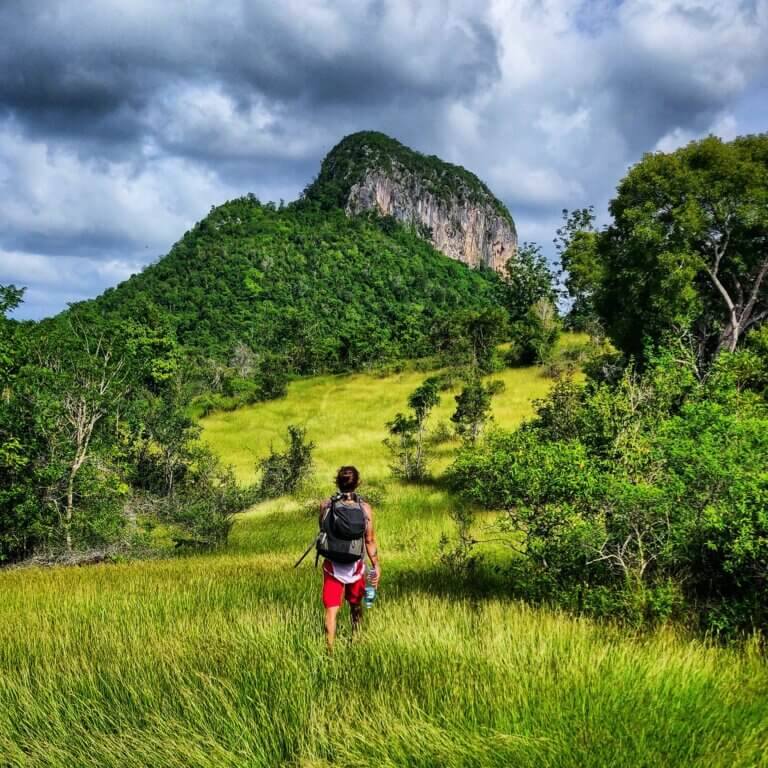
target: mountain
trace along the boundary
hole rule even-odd
[[[481,310],[497,302],[497,280],[491,271],[476,271],[445,257],[411,230],[366,216],[348,217],[342,210],[322,211],[262,204],[252,196],[228,202],[216,208],[174,245],[167,256],[92,302],[100,314],[132,320],[149,319],[170,328],[184,347],[203,356],[227,360],[238,345],[248,345],[260,358],[276,355],[287,370],[303,373],[360,369],[371,362],[431,355],[445,338],[450,319],[462,310]]]
[[[449,257],[474,267],[483,266],[499,271],[517,250],[517,235],[513,219],[508,210],[476,176],[462,167],[447,163],[434,156],[426,156],[379,132],[359,132],[346,137],[329,152],[322,164],[318,178],[305,192],[305,198],[333,208],[342,208],[350,215],[371,210],[413,227],[430,241],[435,248]]]
[[[287,206],[260,203],[252,194],[216,207],[177,242],[165,257],[89,304],[101,315],[141,321],[168,329],[186,349],[203,358],[229,361],[236,349],[251,348],[262,366],[275,359],[284,370],[302,373],[359,369],[373,362],[430,355],[450,341],[452,320],[462,311],[479,311],[499,304],[498,278],[492,269],[469,269],[468,264],[499,266],[499,260],[514,251],[514,223],[505,208],[475,176],[462,169],[412,151],[382,134],[368,133],[347,137],[324,159],[319,176],[298,201]],[[370,184],[389,190],[389,207],[368,206]]]

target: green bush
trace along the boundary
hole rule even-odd
[[[313,471],[313,464],[312,453],[316,444],[306,440],[306,429],[290,424],[287,429],[289,438],[289,444],[285,452],[280,453],[271,447],[269,455],[258,462],[257,469],[262,473],[258,492],[261,498],[272,498],[295,492],[309,479]]]
[[[537,417],[514,432],[493,431],[476,446],[464,446],[450,472],[451,484],[474,504],[503,511],[495,526],[518,553],[510,568],[510,579],[519,594],[599,615],[613,615],[635,625],[685,616],[710,631],[726,633],[768,627],[768,409],[759,389],[744,386],[744,353],[724,356],[708,378],[699,380],[693,360],[684,361],[677,349],[652,357],[643,375],[627,369],[617,383],[558,381],[546,399],[537,403]]]

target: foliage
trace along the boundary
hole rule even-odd
[[[484,555],[467,577],[460,557],[449,568],[435,557],[441,533],[452,530],[450,512],[469,509],[442,486],[405,484],[388,476],[383,424],[426,375],[407,371],[385,379],[367,374],[294,380],[286,400],[261,403],[233,414],[218,413],[203,421],[205,439],[245,483],[253,476],[253,446],[280,440],[287,423],[309,423],[322,490],[331,492],[333,470],[354,460],[365,476],[387,490],[387,506],[376,517],[384,573],[377,605],[364,616],[362,633],[329,659],[322,640],[319,573],[309,565],[290,567],[317,531],[317,516],[298,513],[295,500],[283,496],[237,518],[226,545],[213,553],[95,568],[10,569],[0,571],[0,750],[6,763],[33,768],[104,767],[218,768],[226,766],[334,765],[604,768],[609,765],[747,767],[765,762],[767,666],[757,643],[726,649],[673,630],[634,636],[515,600],[506,574],[493,569],[509,560],[504,543],[474,545],[468,556]],[[495,421],[511,429],[529,410],[528,400],[550,386],[537,369],[506,369],[498,374],[508,388],[493,399]],[[467,540],[486,539],[487,516],[477,514],[466,531]],[[354,738],[339,738],[338,724],[363,709],[367,716],[357,718]],[[447,419],[456,403],[446,396],[429,419]],[[349,640],[348,608],[339,617],[340,639]],[[377,414],[377,420],[350,418],[350,414]]]
[[[412,417],[398,412],[393,419],[387,423],[389,437],[384,441],[395,461],[391,468],[394,474],[408,481],[419,481],[424,479],[427,473],[427,421],[431,412],[440,402],[439,388],[440,382],[439,377],[429,377],[408,396],[408,405],[412,412]]]
[[[490,415],[491,399],[500,389],[499,385],[503,386],[503,382],[495,381],[485,384],[478,376],[473,376],[455,397],[456,409],[451,417],[451,421],[455,423],[457,433],[474,445]]]
[[[415,234],[397,225],[387,234],[373,218],[347,217],[343,211],[317,211],[296,206],[279,209],[247,196],[215,208],[171,249],[165,258],[94,301],[98,311],[110,317],[133,318],[147,305],[158,314],[183,347],[203,359],[217,361],[224,369],[209,375],[210,389],[221,391],[227,377],[253,381],[259,398],[284,391],[285,374],[357,370],[371,363],[430,355],[438,345],[438,333],[448,319],[463,311],[479,312],[496,304],[496,279],[491,275],[475,271],[442,255]],[[227,365],[244,346],[254,358],[253,368],[246,376]]]
[[[692,334],[700,360],[706,362],[722,350],[734,351],[747,331],[765,321],[768,311],[768,134],[741,137],[726,143],[712,136],[670,153],[651,153],[629,171],[618,187],[618,194],[609,207],[614,222],[597,236],[597,251],[601,265],[600,285],[596,294],[597,308],[614,343],[626,354],[643,360],[648,340],[657,347],[669,332]]]
[[[505,360],[508,365],[521,365],[542,364],[548,362],[554,350],[561,331],[561,324],[554,304],[547,299],[541,299],[528,309],[524,319],[514,324],[511,330],[511,341],[510,346],[505,356]]]
[[[465,446],[451,472],[453,485],[476,504],[505,510],[497,526],[520,555],[513,567],[517,588],[528,597],[551,600],[573,608],[614,615],[639,623],[675,616],[693,616],[707,628],[726,633],[768,626],[768,605],[765,601],[768,557],[768,415],[765,401],[742,376],[745,353],[723,357],[706,379],[699,378],[695,357],[679,346],[652,357],[642,376],[628,367],[617,384],[561,380],[538,406],[537,418],[513,433],[494,431],[478,447]]]
[[[454,368],[466,367],[485,373],[496,371],[499,367],[497,347],[505,338],[508,329],[507,314],[499,307],[489,307],[479,311],[463,311],[446,318],[435,334],[444,363]]]
[[[306,440],[306,429],[290,424],[287,428],[289,440],[289,444],[284,453],[277,452],[272,446],[268,456],[258,462],[258,468],[262,474],[259,487],[259,496],[263,499],[272,498],[296,492],[310,477],[313,471],[313,464],[312,453],[315,447],[314,443]]]
[[[185,477],[181,488],[172,496],[164,497],[160,502],[161,515],[179,526],[182,532],[174,536],[177,547],[215,548],[226,541],[234,521],[234,515],[257,500],[253,488],[238,487],[231,469],[225,469],[210,453],[198,450],[198,456]]]
[[[109,322],[85,304],[57,318],[36,324],[0,320],[0,336],[14,339],[13,356],[6,356],[5,386],[0,405],[0,560],[16,560],[38,553],[54,554],[108,545],[131,535],[137,524],[132,511],[138,494],[152,501],[143,507],[145,513],[171,521],[178,529],[209,527],[208,540],[220,540],[214,529],[225,532],[221,504],[204,507],[201,481],[192,482],[206,462],[211,472],[222,472],[211,455],[194,445],[200,430],[185,414],[183,373],[177,344],[160,323],[144,325],[132,320]]]
[[[595,305],[595,296],[601,284],[604,270],[597,251],[597,247],[599,235],[594,226],[595,219],[594,208],[590,207],[572,211],[562,210],[563,224],[557,231],[555,242],[562,269],[565,273],[564,283],[567,292],[572,301],[566,320],[569,329],[588,331],[594,335],[599,332],[601,325]]]
[[[525,242],[518,249],[515,255],[506,262],[501,287],[502,303],[507,310],[510,322],[515,323],[525,320],[530,307],[543,299],[553,304],[557,298],[554,286],[554,277],[538,245],[534,243]]]

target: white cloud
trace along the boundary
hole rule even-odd
[[[146,245],[151,248],[166,247],[191,224],[190,215],[196,209],[198,217],[207,210],[210,199],[232,191],[225,188],[212,171],[173,157],[137,158],[135,162],[86,161],[68,146],[60,147],[42,140],[30,140],[16,132],[0,129],[0,155],[4,158],[5,172],[0,182],[0,227],[4,230],[22,233],[34,239],[80,239],[86,244],[99,241]]]

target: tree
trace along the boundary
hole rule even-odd
[[[768,318],[768,134],[740,137],[729,143],[712,136],[673,152],[648,154],[631,170],[618,186],[618,195],[609,206],[614,221],[598,238],[597,249],[604,269],[597,298],[599,310],[615,343],[624,351],[643,359],[646,340],[657,346],[668,332],[689,333],[695,341],[700,360],[709,361],[723,350],[734,351],[747,331]]]
[[[504,339],[508,325],[506,312],[498,307],[489,307],[480,311],[467,311],[459,313],[450,320],[450,327],[448,331],[452,363],[459,364],[464,363],[483,372],[491,372],[494,368],[497,345]]]
[[[6,286],[0,285],[0,381],[6,381],[17,358],[18,349],[15,342],[17,323],[7,318],[7,314],[17,307],[22,302],[24,290],[11,285]]]
[[[548,361],[556,345],[560,332],[560,322],[556,308],[552,302],[547,299],[541,299],[528,309],[524,319],[514,324],[512,328],[512,339],[510,348],[506,356],[506,360],[509,365],[528,365],[536,363],[544,363]]]
[[[408,405],[414,413],[411,417],[398,412],[394,419],[386,424],[391,436],[384,441],[396,459],[396,464],[392,467],[394,472],[410,481],[422,480],[426,474],[426,425],[430,412],[440,401],[439,388],[440,382],[437,377],[430,377],[408,396]]]
[[[39,385],[53,396],[51,420],[47,423],[48,439],[51,449],[51,466],[55,466],[54,454],[62,463],[65,472],[48,490],[46,497],[56,510],[67,551],[73,548],[72,531],[76,510],[75,498],[78,476],[91,455],[92,446],[97,428],[105,417],[114,417],[128,389],[124,351],[114,337],[75,314],[66,320],[51,324],[47,332],[46,348],[40,351],[40,364],[36,375]]]
[[[567,293],[572,302],[567,318],[568,324],[572,329],[594,331],[600,326],[595,306],[595,294],[600,285],[602,274],[602,267],[597,251],[598,234],[594,226],[595,217],[593,206],[572,211],[562,210],[564,223],[558,230],[554,242],[559,255],[561,266],[565,274],[564,282]]]
[[[390,436],[383,441],[393,456],[395,462],[391,467],[394,474],[410,481],[421,479],[421,470],[416,459],[416,436],[418,429],[418,422],[416,418],[407,416],[399,411],[393,419],[386,424]]]
[[[420,478],[425,474],[425,468],[426,462],[425,449],[426,423],[431,410],[440,403],[439,387],[440,381],[435,377],[429,377],[415,390],[409,395],[408,404],[413,411],[417,422],[415,463],[414,467],[415,477]]]
[[[576,609],[618,615],[637,623],[667,618],[676,611],[718,632],[768,627],[767,571],[768,555],[768,423],[764,395],[765,350],[756,338],[754,348],[720,355],[705,380],[698,377],[695,357],[677,345],[650,356],[642,372],[628,368],[618,383],[559,381],[544,400],[536,402],[537,417],[510,434],[498,429],[474,446],[466,441],[448,475],[469,502],[504,511],[496,521],[496,533],[517,555],[509,565],[510,584],[523,597],[551,600]]]
[[[492,396],[498,391],[497,385],[504,382],[494,382],[486,386],[479,377],[475,376],[465,385],[459,394],[455,396],[456,408],[450,419],[456,426],[456,431],[467,439],[470,444],[474,444],[490,414]]]
[[[534,243],[525,242],[505,264],[502,286],[502,301],[508,312],[510,323],[522,320],[529,308],[541,299],[547,299],[553,303],[556,298],[553,275],[538,245]]]
[[[271,446],[269,455],[258,462],[257,469],[261,471],[261,478],[259,488],[259,498],[271,498],[295,492],[310,476],[313,470],[313,461],[312,454],[315,447],[314,443],[306,440],[306,429],[290,424],[287,428],[289,439],[288,449],[282,453],[276,451]]]

